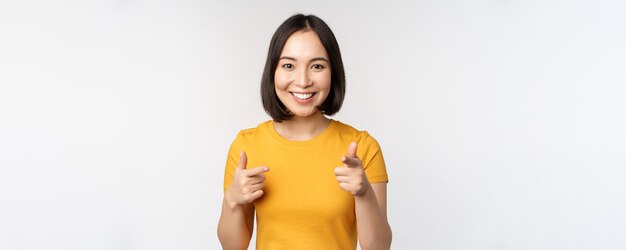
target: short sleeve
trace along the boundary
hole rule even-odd
[[[234,173],[237,165],[238,165],[240,158],[240,153],[243,149],[242,144],[242,136],[241,132],[240,132],[230,146],[226,161],[224,176],[224,191],[226,191],[230,185],[233,179]]]
[[[361,140],[357,148],[357,155],[362,161],[365,172],[370,183],[378,183],[382,182],[387,183],[388,181],[388,177],[385,163],[382,151],[377,141],[371,136],[366,132],[362,132]]]

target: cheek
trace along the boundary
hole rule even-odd
[[[284,74],[276,73],[274,77],[275,87],[277,89],[286,89],[286,88],[288,84],[288,75]]]
[[[317,77],[313,80],[316,82],[319,89],[327,92],[330,88],[331,82],[331,76],[330,72],[322,74],[315,76]]]

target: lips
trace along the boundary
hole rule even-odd
[[[313,97],[316,93],[304,93],[290,92],[296,99],[301,100],[307,100]]]

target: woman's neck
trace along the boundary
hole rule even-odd
[[[330,122],[330,119],[326,118],[320,111],[315,114],[307,117],[302,117],[294,116],[288,120],[280,122],[274,122],[274,126],[278,134],[285,138],[289,140],[298,141],[302,141],[311,139],[316,136],[322,133],[328,126]]]

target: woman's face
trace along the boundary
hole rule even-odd
[[[275,90],[280,100],[290,112],[299,117],[306,117],[314,114],[318,111],[316,107],[322,105],[329,93],[331,81],[331,70],[328,55],[317,34],[311,31],[299,31],[292,34],[288,39],[281,53],[280,58],[275,73]]]

